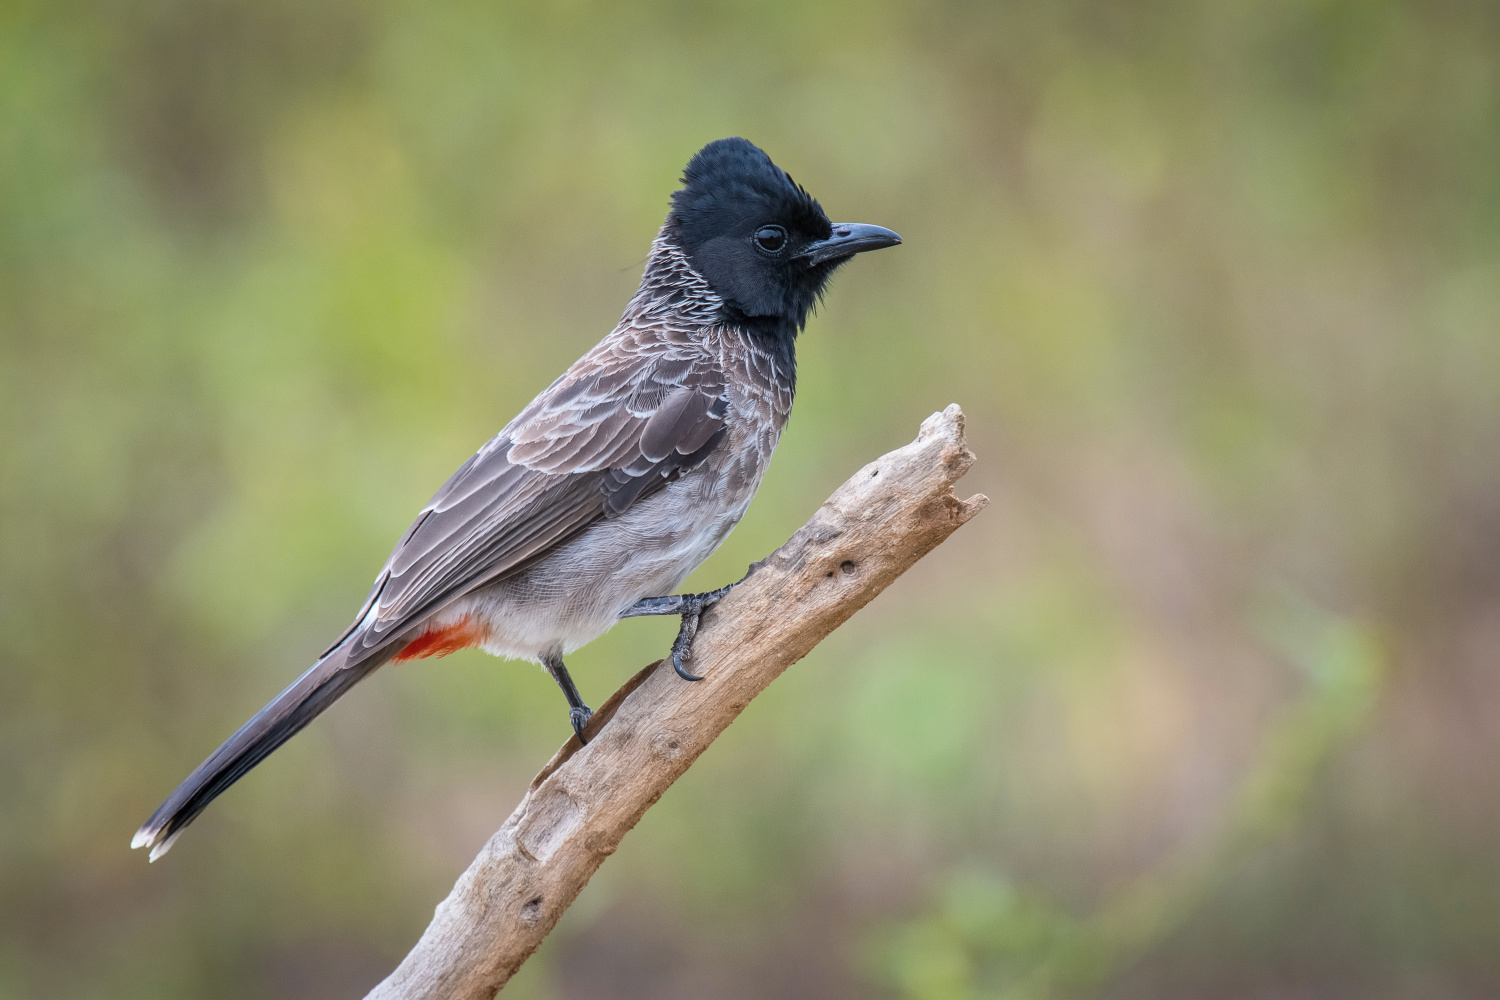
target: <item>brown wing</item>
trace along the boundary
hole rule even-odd
[[[722,373],[701,345],[682,332],[652,328],[618,331],[584,356],[454,474],[427,505],[389,558],[354,626],[339,642],[357,631],[359,644],[370,653],[386,648],[420,621],[461,595],[523,569],[604,517],[619,516],[641,497],[701,462],[723,439],[728,406]]]

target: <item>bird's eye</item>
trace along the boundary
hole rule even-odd
[[[781,226],[771,225],[759,228],[754,235],[754,240],[757,246],[765,252],[774,254],[780,252],[785,246],[787,239],[787,233]]]

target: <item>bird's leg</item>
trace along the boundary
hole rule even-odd
[[[543,654],[541,658],[543,665],[560,687],[570,707],[570,721],[582,745],[587,743],[583,730],[593,713],[583,701],[558,652]]]
[[[683,663],[692,658],[692,644],[698,630],[702,614],[724,597],[731,589],[741,583],[759,567],[759,563],[752,565],[741,580],[716,590],[703,593],[647,598],[641,600],[620,614],[621,618],[656,615],[680,615],[682,620],[678,635],[671,648],[671,662],[676,673],[685,680],[696,681],[704,679],[688,671]]]

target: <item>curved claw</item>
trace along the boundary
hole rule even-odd
[[[704,612],[716,605],[736,584],[705,593],[645,598],[620,613],[621,618],[645,615],[681,615],[682,620],[678,635],[671,648],[671,660],[674,671],[683,679],[689,681],[701,681],[704,677],[691,673],[683,663],[692,658],[692,646]]]
[[[584,730],[593,713],[586,705],[570,709],[570,721],[581,744],[586,745],[588,741],[585,735]]]
[[[702,676],[690,673],[683,665],[679,654],[674,650],[671,657],[671,662],[674,669],[678,676],[687,681],[700,681],[704,679]]]

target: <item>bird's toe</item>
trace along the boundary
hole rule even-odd
[[[581,706],[570,709],[570,722],[581,743],[585,744],[588,742],[584,731],[586,726],[593,714],[592,710],[586,706]]]

